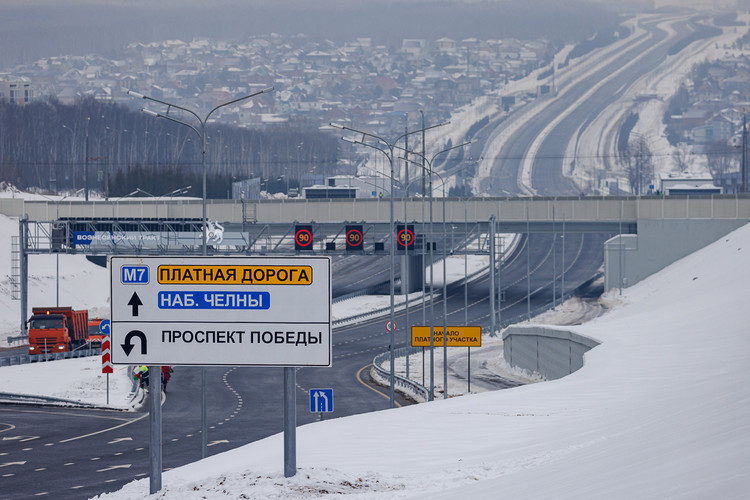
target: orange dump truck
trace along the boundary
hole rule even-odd
[[[81,345],[85,344],[88,336],[88,310],[74,310],[70,307],[34,307],[28,323],[29,347],[29,354],[39,354],[70,351]]]
[[[104,338],[108,336],[101,331],[100,325],[104,318],[100,318],[89,318],[88,323],[88,334],[87,341],[94,347],[101,347],[101,343]]]

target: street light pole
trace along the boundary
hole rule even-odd
[[[202,255],[207,256],[207,239],[208,227],[206,202],[207,194],[206,142],[206,125],[210,116],[218,109],[250,98],[261,94],[273,91],[273,86],[262,90],[221,104],[211,109],[203,119],[193,110],[154,98],[129,90],[128,94],[135,97],[155,102],[167,106],[167,114],[161,114],[144,108],[142,111],[152,116],[169,120],[187,127],[197,134],[201,141],[202,159]],[[207,413],[206,390],[206,367],[201,367],[201,448],[202,458],[207,457]],[[190,114],[196,118],[200,124],[200,131],[194,125],[168,115],[172,107]]]
[[[430,187],[429,191],[430,209],[430,233],[432,236],[432,202],[433,198],[432,175],[437,175],[441,182],[442,186],[442,215],[443,237],[443,331],[444,385],[444,399],[448,398],[447,363],[447,256],[445,249],[447,237],[446,232],[446,180],[434,170],[433,165],[435,158],[439,155],[447,152],[470,144],[472,142],[468,141],[467,142],[445,149],[433,155],[430,160],[419,153],[413,153],[422,157],[422,165],[427,164],[424,168],[428,170],[430,175]],[[430,377],[430,399],[434,399],[434,337],[433,326],[430,327],[430,358],[431,362]],[[430,242],[430,246],[431,296],[433,292],[432,284],[433,274],[432,242]],[[416,163],[404,158],[403,159],[409,162]]]
[[[396,328],[395,321],[395,248],[394,225],[394,171],[395,151],[397,142],[411,134],[422,132],[422,129],[404,133],[390,143],[380,136],[335,123],[329,123],[335,128],[350,131],[362,135],[362,139],[358,140],[342,137],[345,141],[366,146],[381,152],[389,160],[390,172],[389,215],[390,269],[389,277],[390,283],[390,312],[389,316],[390,342],[389,350],[390,354],[390,408],[395,407],[395,360],[394,355],[395,333]],[[364,142],[366,136],[382,143],[384,147],[380,147]],[[428,127],[424,130],[438,127],[443,124]]]
[[[188,127],[197,134],[201,141],[202,169],[202,223],[203,227],[202,248],[202,255],[207,256],[207,209],[206,205],[207,191],[206,143],[206,125],[211,115],[220,108],[242,101],[261,94],[273,91],[274,87],[269,87],[259,91],[221,104],[212,108],[203,119],[193,110],[129,90],[128,94],[134,97],[152,101],[167,106],[167,110],[166,114],[158,113],[145,108],[141,111],[158,118],[163,118]],[[196,118],[200,124],[200,130],[193,125],[169,115],[171,108],[187,112]]]
[[[89,127],[90,117],[87,117],[86,127],[84,159],[84,172],[85,194],[85,201],[89,201],[89,170],[88,166],[89,144]]]
[[[75,157],[75,132],[69,127],[61,123],[61,127],[71,133],[71,157]],[[75,192],[75,168],[72,168],[73,172],[73,189]],[[57,177],[57,175],[54,176]]]

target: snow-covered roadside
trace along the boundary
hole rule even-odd
[[[623,292],[614,291],[606,296],[614,309],[588,324],[570,327],[576,333],[596,338],[603,343],[587,353],[584,368],[563,379],[310,424],[297,429],[297,474],[290,479],[283,476],[283,438],[281,434],[164,473],[162,491],[152,497],[183,500],[222,497],[264,499],[340,498],[343,493],[361,498],[480,499],[502,497],[532,499],[649,499],[672,500],[714,498],[744,500],[750,487],[750,434],[746,420],[750,409],[750,341],[743,312],[749,296],[750,267],[744,254],[750,246],[750,226],[744,227]],[[148,479],[139,480],[101,498],[121,500],[147,497]]]
[[[498,389],[498,382],[506,382],[510,385],[536,383],[544,380],[541,376],[509,365],[504,358],[503,349],[502,332],[498,332],[496,336],[483,335],[481,347],[468,349],[454,348],[447,349],[448,371],[448,397],[480,393]],[[607,312],[616,303],[616,299],[611,298],[606,301],[589,301],[574,297],[531,319],[527,324],[558,325],[579,325],[592,320]],[[426,348],[424,356],[420,353],[409,356],[409,377],[406,371],[407,357],[400,357],[395,359],[395,374],[408,378],[424,386],[429,388],[430,376],[430,352]],[[442,346],[436,346],[434,353],[434,375],[433,382],[435,398],[444,398],[444,355]],[[492,383],[482,383],[488,379],[492,379]]]
[[[130,366],[119,365],[114,367],[114,372],[108,376],[102,373],[101,355],[83,358],[69,359],[0,367],[0,374],[3,393],[40,396],[63,399],[83,404],[122,410],[131,410],[139,407],[141,402],[140,392],[134,387]]]

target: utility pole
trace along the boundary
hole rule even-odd
[[[746,118],[743,114],[742,142],[741,174],[741,192],[743,193],[747,192],[747,137]]]
[[[85,201],[89,201],[89,169],[88,165],[89,145],[89,125],[90,117],[87,117],[86,128],[85,142],[84,151],[84,170],[83,174],[84,180]]]
[[[420,108],[420,111],[422,119],[422,198],[424,199],[426,192],[426,176],[425,163],[426,159],[425,144],[425,131],[426,133],[424,113]]]

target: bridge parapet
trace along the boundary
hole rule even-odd
[[[575,197],[541,198],[463,198],[432,199],[432,219],[442,223],[444,207],[446,222],[455,224],[467,221],[486,221],[493,215],[499,222],[518,223],[555,223],[570,222],[634,224],[640,219],[750,219],[750,195],[716,195],[709,197]],[[333,222],[364,221],[375,223],[387,223],[390,219],[390,202],[385,199],[312,200],[300,199],[274,200],[207,200],[208,219],[221,222],[284,223],[299,221]],[[106,218],[189,219],[200,219],[202,215],[201,199],[118,199],[90,201],[65,200],[61,201],[8,199],[0,200],[0,213],[10,216],[19,216],[26,213],[31,221],[53,220],[60,218],[102,219]],[[420,198],[395,199],[394,219],[399,221],[429,219],[429,202]]]

